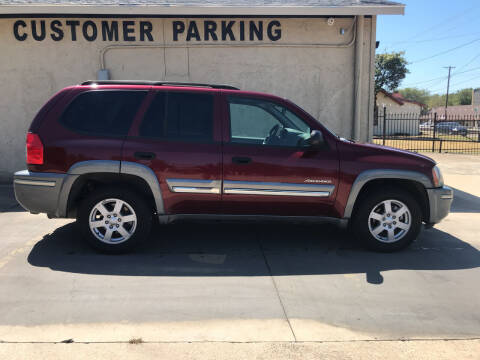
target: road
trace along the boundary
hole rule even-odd
[[[480,158],[472,156],[437,155],[447,183],[455,188],[455,199],[450,216],[433,229],[424,230],[412,247],[396,254],[378,254],[363,250],[349,234],[329,225],[229,224],[180,223],[156,228],[149,242],[133,255],[111,256],[97,254],[82,242],[72,220],[48,220],[44,215],[30,215],[16,206],[9,186],[0,186],[0,309],[0,358],[30,351],[52,351],[48,344],[73,339],[74,343],[61,345],[54,354],[66,356],[74,346],[90,343],[89,351],[108,354],[113,350],[104,343],[118,343],[118,349],[136,347],[147,356],[149,352],[171,354],[201,354],[216,343],[226,357],[240,353],[267,358],[296,358],[315,358],[316,354],[331,354],[331,358],[348,358],[348,351],[353,351],[360,358],[372,358],[372,349],[384,348],[397,358],[411,358],[411,352],[418,348],[417,355],[444,347],[443,357],[463,350],[465,357],[475,358],[480,352],[480,238],[477,225],[480,221]],[[146,344],[126,345],[130,339],[140,339]]]

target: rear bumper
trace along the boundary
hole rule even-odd
[[[67,175],[54,173],[33,173],[26,170],[15,172],[13,181],[15,196],[20,205],[24,208],[32,213],[45,213],[52,217],[65,217],[66,203],[67,199],[63,196],[62,191],[64,181]]]
[[[452,202],[453,202],[453,190],[446,186],[439,188],[427,189],[428,198],[429,198],[430,211],[430,215],[429,224],[435,224],[439,222],[443,219],[449,214]]]

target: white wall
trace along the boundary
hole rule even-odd
[[[419,127],[419,119],[421,111],[421,106],[417,104],[406,102],[402,105],[401,105],[380,92],[377,96],[376,102],[380,115],[378,124],[374,126],[374,135],[379,136],[383,134],[383,109],[386,108],[387,118],[385,126],[386,130],[385,135],[405,134],[413,136],[419,135],[420,130]]]

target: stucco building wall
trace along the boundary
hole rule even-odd
[[[230,84],[243,89],[270,93],[287,98],[301,106],[333,131],[344,137],[352,137],[355,102],[355,65],[359,58],[356,54],[355,17],[336,17],[334,25],[328,25],[326,17],[312,18],[245,18],[179,19],[154,17],[136,18],[65,18],[53,16],[37,18],[0,18],[0,80],[3,85],[0,91],[0,177],[25,168],[25,134],[36,112],[56,92],[66,86],[97,78],[97,72],[103,67],[109,71],[111,79],[147,79]],[[375,50],[376,17],[366,17],[364,23],[361,50],[360,93],[360,140],[367,141],[373,133],[373,62]],[[119,41],[103,41],[102,36],[102,21],[118,21]],[[263,22],[263,40],[249,38],[249,21]],[[205,40],[204,21],[214,21],[217,25],[217,40]],[[88,41],[82,31],[82,25],[87,21],[93,22],[97,29],[96,40]],[[122,34],[122,21],[134,21],[131,36],[135,41],[126,41]],[[266,32],[271,20],[278,20],[281,26],[272,26],[270,31],[281,29],[281,38],[272,41]],[[222,21],[235,21],[231,28],[235,41],[228,35],[223,41],[221,31]],[[185,40],[191,21],[197,23],[200,39]],[[41,22],[45,20],[45,39],[35,41],[32,31],[32,20],[37,22],[37,40],[41,31]],[[151,23],[151,40],[145,33],[141,42],[140,21]],[[187,29],[174,40],[174,21],[182,21]],[[74,42],[67,21],[79,21]],[[63,31],[63,38],[58,41],[59,33],[51,30],[54,19],[60,22],[53,26]],[[17,27],[17,34],[24,38],[20,40],[14,36],[15,23],[20,20],[26,24]],[[246,32],[242,42],[240,24],[243,20]],[[91,25],[86,34],[93,38]]]

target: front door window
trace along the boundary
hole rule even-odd
[[[306,124],[299,117],[289,110],[281,105],[266,100],[237,97],[229,97],[229,104],[231,131],[231,143],[237,143],[252,144],[270,146],[299,147],[305,146],[307,140],[310,136],[310,127]]]

